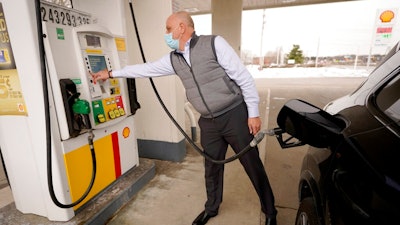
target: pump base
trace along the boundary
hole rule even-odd
[[[125,204],[142,188],[155,176],[155,164],[152,160],[140,158],[139,161],[139,166],[134,168],[127,172],[85,205],[79,209],[71,220],[66,222],[57,222],[57,224],[63,224],[74,225],[83,224],[88,225],[105,224],[114,214],[118,210]],[[29,214],[24,214],[17,210],[14,203],[12,203],[0,209],[0,224],[18,225],[21,224],[37,224],[50,225],[54,224],[54,221],[50,221],[45,217]]]

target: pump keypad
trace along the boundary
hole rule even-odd
[[[120,117],[125,115],[124,105],[123,104],[122,97],[120,96],[116,96],[114,97],[104,98],[104,99],[92,101],[92,105],[94,118],[96,124],[103,123]]]

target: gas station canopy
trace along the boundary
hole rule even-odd
[[[248,10],[270,8],[283,7],[304,5],[313,4],[317,4],[337,2],[350,1],[356,1],[354,0],[243,0],[243,10]],[[172,0],[173,8],[173,12],[182,11],[186,11],[193,15],[206,14],[211,13],[211,0]]]

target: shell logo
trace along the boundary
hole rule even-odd
[[[385,11],[381,13],[380,17],[379,17],[382,23],[386,23],[391,22],[391,21],[394,17],[395,15],[393,11],[389,10],[385,10]]]
[[[24,112],[25,110],[25,108],[23,104],[22,103],[18,103],[17,105],[19,113],[20,112]]]
[[[125,127],[123,130],[122,134],[124,138],[128,138],[130,134],[130,128],[129,127]]]

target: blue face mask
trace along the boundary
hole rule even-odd
[[[173,39],[172,34],[172,32],[168,34],[164,34],[164,38],[166,43],[171,49],[178,50],[179,48],[179,39],[177,40]]]

